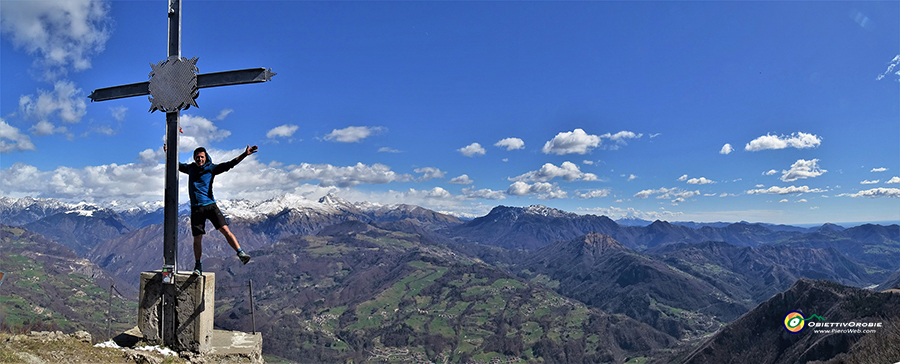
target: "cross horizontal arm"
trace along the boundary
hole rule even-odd
[[[201,74],[197,75],[197,84],[198,88],[203,88],[263,82],[270,81],[272,77],[277,74],[266,68],[252,68],[248,69]],[[143,82],[97,89],[88,96],[92,101],[103,101],[145,95],[149,95],[149,81]]]
[[[103,101],[136,96],[149,95],[149,81],[117,86],[102,88],[94,90],[88,97],[92,102],[97,101]]]
[[[263,68],[248,69],[229,71],[209,73],[198,75],[198,88],[214,87],[232,85],[252,83],[259,83],[269,81],[276,74],[269,69]]]

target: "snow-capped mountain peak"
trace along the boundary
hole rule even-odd
[[[339,210],[346,210],[349,208],[356,208],[353,204],[339,197],[329,193],[322,197],[318,201],[319,203]]]
[[[524,212],[528,214],[532,214],[537,215],[548,217],[572,217],[577,216],[577,214],[571,213],[541,205],[532,205],[524,208]]]

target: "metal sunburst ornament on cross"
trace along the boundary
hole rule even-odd
[[[171,112],[187,109],[191,106],[198,107],[195,100],[199,95],[197,80],[198,69],[196,65],[198,56],[191,59],[176,57],[169,57],[166,61],[160,61],[157,65],[150,64],[151,68],[149,86],[150,97],[148,97],[151,104],[150,113],[159,110],[165,112]]]

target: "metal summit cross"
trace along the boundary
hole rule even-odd
[[[265,68],[257,68],[202,74],[198,74],[196,64],[198,58],[188,59],[181,57],[181,0],[168,0],[168,52],[167,59],[151,66],[150,81],[97,89],[93,91],[89,97],[92,101],[102,101],[150,94],[151,112],[158,110],[166,113],[166,160],[164,210],[164,251],[163,282],[166,287],[164,294],[162,332],[163,341],[167,346],[175,341],[175,296],[174,277],[176,267],[178,235],[177,228],[178,200],[178,121],[181,110],[197,105],[195,100],[199,94],[198,88],[202,88],[262,82],[269,81],[276,74]]]

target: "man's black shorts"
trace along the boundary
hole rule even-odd
[[[217,230],[228,224],[224,216],[215,203],[203,206],[192,206],[191,211],[191,225],[192,235],[196,236],[205,234],[205,230],[206,220],[210,220],[215,228]]]

